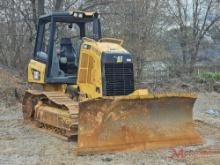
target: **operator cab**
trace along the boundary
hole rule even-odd
[[[101,37],[101,32],[100,21],[97,13],[89,12],[84,12],[75,11],[71,12],[58,12],[47,15],[42,16],[39,20],[34,52],[34,60],[41,62],[46,64],[46,83],[57,83],[76,84],[77,75],[78,67],[79,52],[81,43],[83,37],[89,37],[95,40],[99,40]]]
[[[66,74],[67,74],[71,75],[76,74],[77,70],[77,57],[76,52],[72,44],[71,38],[61,38],[60,44],[60,48],[58,53],[57,51],[57,55],[59,58],[59,66],[62,71]]]

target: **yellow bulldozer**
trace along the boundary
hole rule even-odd
[[[28,67],[28,83],[38,84],[42,87],[37,90],[27,90],[23,100],[23,115],[25,123],[34,123],[38,126],[55,132],[69,138],[77,135],[77,142],[76,153],[79,155],[123,151],[130,151],[185,145],[200,144],[202,141],[199,135],[194,128],[192,117],[192,111],[193,105],[196,99],[196,95],[189,93],[149,93],[147,89],[143,89],[135,90],[134,81],[133,60],[132,56],[127,50],[122,47],[123,41],[111,38],[103,38],[101,35],[101,28],[100,19],[98,13],[94,12],[70,11],[72,12],[58,12],[43,16],[39,18],[37,33],[33,57],[30,61]]]

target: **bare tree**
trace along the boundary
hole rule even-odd
[[[170,17],[174,20],[171,25],[177,25],[178,33],[178,38],[180,46],[182,50],[182,55],[183,59],[182,59],[184,69],[188,64],[189,68],[189,72],[192,73],[194,69],[194,65],[195,65],[201,43],[205,36],[210,30],[216,22],[220,20],[220,13],[218,12],[219,8],[219,1],[217,0],[193,0],[192,2],[189,0],[169,0],[167,1],[166,2],[167,6],[166,6],[170,15]]]
[[[44,14],[45,13],[45,9],[44,11],[45,7],[44,9],[45,5],[45,0],[39,0],[37,1],[38,7],[38,17]]]
[[[117,1],[113,0],[85,0],[84,3],[78,8],[80,9],[84,11],[85,11],[97,8],[98,7],[106,6],[112,3],[117,3]]]
[[[63,6],[64,0],[55,0],[54,3],[55,3],[54,8],[55,11],[61,11]]]
[[[37,14],[36,5],[36,1],[34,0],[29,0],[31,1],[32,11],[32,19],[34,23],[35,27],[36,29],[37,27]]]
[[[104,35],[108,35],[124,39],[127,48],[134,56],[136,75],[136,79],[138,82],[141,78],[141,76],[143,69],[143,62],[148,60],[149,56],[155,55],[161,45],[160,40],[160,34],[162,30],[163,14],[162,0],[134,0],[132,1],[122,0],[111,4],[108,8],[101,13],[102,14],[104,27],[103,26]],[[157,53],[161,56],[162,54]],[[155,52],[151,53],[148,52]]]

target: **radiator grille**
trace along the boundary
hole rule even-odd
[[[127,95],[133,92],[134,90],[134,79],[133,68],[133,64],[131,63],[123,63],[119,64],[115,63],[104,64],[105,74],[105,83],[106,95],[108,96],[112,96]]]

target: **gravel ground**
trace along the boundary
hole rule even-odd
[[[197,129],[200,133],[204,141],[203,145],[184,147],[184,146],[173,149],[166,149],[154,150],[139,152],[120,153],[89,156],[77,156],[73,153],[76,146],[76,141],[68,142],[46,133],[27,125],[24,125],[21,110],[21,104],[16,104],[9,107],[4,104],[6,103],[0,103],[0,164],[4,164],[8,165],[15,164],[21,165],[26,164],[40,165],[43,164],[48,165],[81,164],[86,165],[95,164],[97,165],[102,164],[106,165],[121,164],[131,165],[135,164],[139,165],[150,164],[168,164],[172,165],[197,164],[214,164],[218,165],[220,161],[220,117],[216,117],[206,114],[206,110],[211,108],[220,111],[220,94],[212,93],[204,93],[200,94],[194,108],[194,117],[197,121],[195,123]],[[173,154],[175,150],[179,153],[179,158],[177,155]],[[183,154],[181,156],[181,149]]]

